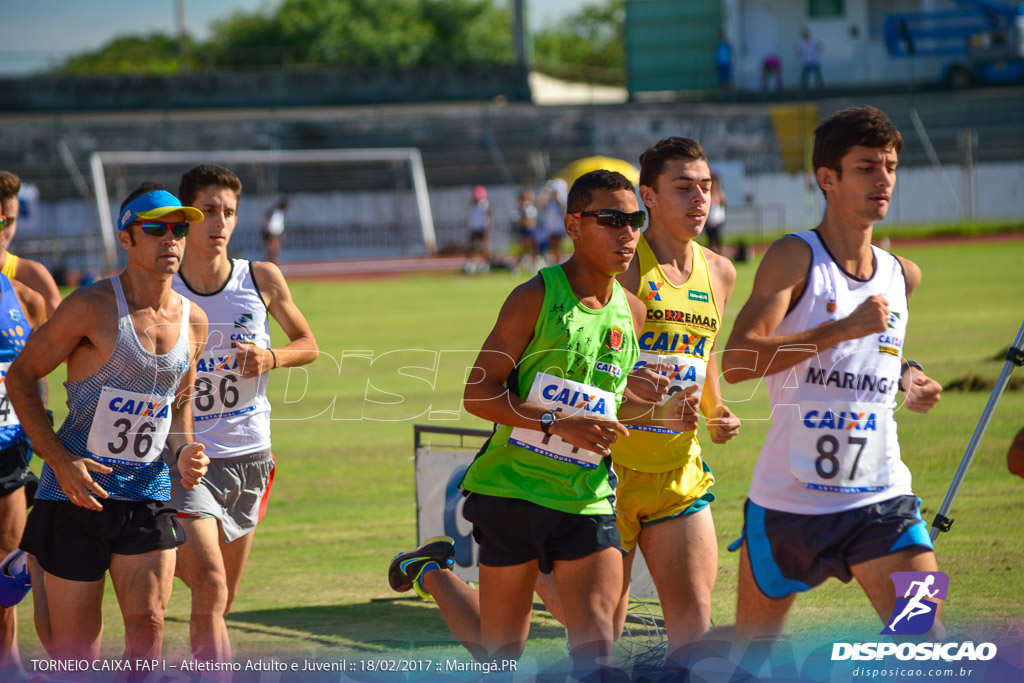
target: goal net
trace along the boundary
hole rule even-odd
[[[116,219],[121,201],[141,183],[153,180],[175,193],[182,173],[199,162],[224,165],[238,175],[244,185],[238,224],[231,243],[232,256],[263,258],[262,225],[266,214],[281,198],[287,198],[284,259],[292,261],[398,257],[436,253],[434,226],[420,151],[414,148],[194,151],[105,151],[92,154],[90,164],[108,270],[117,265]]]

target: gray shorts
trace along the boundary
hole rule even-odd
[[[212,517],[219,520],[225,542],[229,543],[243,536],[254,529],[265,513],[275,470],[275,461],[270,450],[264,450],[252,453],[228,458],[212,459],[200,485],[190,492],[181,485],[181,479],[176,466],[171,466],[171,505],[178,510],[179,517]]]

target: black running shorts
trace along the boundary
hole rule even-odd
[[[66,501],[37,500],[28,517],[20,548],[36,556],[44,571],[64,579],[82,581],[95,581],[102,578],[109,567],[112,555],[137,555],[152,551],[176,548],[185,542],[185,532],[176,518],[176,510],[161,501],[128,501],[102,499],[103,511],[92,511]]]
[[[541,573],[551,573],[554,562],[575,560],[610,547],[621,549],[619,535],[614,514],[596,515],[577,515],[551,509],[521,499],[496,497],[471,492],[467,498],[463,510],[464,517],[474,525],[473,536],[480,547],[479,564],[494,567],[513,566],[537,559]]]

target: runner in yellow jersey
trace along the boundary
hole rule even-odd
[[[618,279],[628,291],[635,292],[647,307],[647,319],[638,339],[641,355],[638,366],[658,371],[659,391],[671,394],[679,391],[699,397],[711,441],[723,444],[738,433],[740,422],[722,402],[714,348],[724,310],[737,276],[730,260],[698,245],[695,240],[702,232],[710,206],[711,176],[706,156],[697,141],[673,136],[659,142],[641,155],[640,196],[650,214],[650,225],[641,238],[635,259]],[[635,549],[639,543],[657,590],[663,611],[668,639],[666,663],[671,666],[674,653],[710,629],[710,596],[716,578],[718,550],[711,510],[713,475],[703,459],[696,428],[681,432],[630,424],[630,436],[613,444],[612,455],[619,482],[617,493],[618,527],[626,553],[617,622],[620,631],[625,621]]]

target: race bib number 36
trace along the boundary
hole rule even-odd
[[[242,378],[237,369],[237,351],[233,349],[222,349],[213,351],[200,361],[194,385],[193,400],[194,421],[198,422],[250,412],[255,409],[259,378]]]
[[[882,491],[890,486],[890,471],[886,449],[887,415],[885,407],[874,403],[804,401],[799,404],[799,412],[794,418],[790,448],[790,466],[794,475],[810,489],[840,493],[861,493]]]
[[[543,373],[537,373],[527,399],[529,403],[542,406],[566,416],[584,413],[595,419],[615,420],[616,400],[615,394],[578,382]],[[554,435],[546,435],[540,431],[517,427],[513,429],[509,439],[510,443],[551,458],[594,470],[603,458],[599,454],[578,448]]]
[[[87,450],[101,461],[120,464],[141,465],[152,463],[158,459],[169,432],[171,421],[171,398],[127,391],[103,386],[87,441]]]

